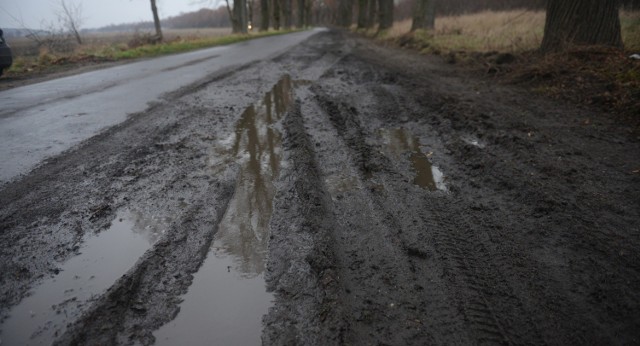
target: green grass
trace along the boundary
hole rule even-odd
[[[116,60],[141,58],[172,54],[212,47],[231,44],[257,38],[284,34],[294,32],[294,30],[283,31],[273,31],[263,32],[247,35],[232,34],[227,36],[208,38],[200,38],[192,40],[179,40],[171,42],[158,44],[146,45],[130,49],[122,50],[115,50],[111,49],[99,51],[96,51],[94,55],[109,58]]]

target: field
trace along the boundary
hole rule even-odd
[[[82,47],[70,39],[58,40],[62,41],[59,48],[55,53],[62,54],[70,54],[75,52],[92,51],[97,51],[110,47],[127,47],[135,38],[148,36],[153,33],[149,31],[140,31],[136,32],[114,32],[104,33],[98,32],[85,34],[81,35],[84,41]],[[195,40],[207,38],[226,36],[231,34],[231,28],[206,28],[202,29],[173,29],[163,30],[163,34],[167,42],[173,42],[179,40]],[[41,52],[43,48],[39,48],[37,41],[24,37],[19,38],[7,38],[7,41],[16,57],[31,57],[38,56]]]
[[[7,78],[21,79],[33,75],[41,75],[86,65],[121,60],[155,56],[183,52],[196,49],[228,44],[254,38],[291,32],[286,30],[262,32],[254,32],[247,35],[239,35],[231,34],[230,28],[213,28],[209,29],[164,30],[164,42],[160,44],[154,44],[151,32],[119,33],[95,33],[83,35],[84,43],[80,45],[67,38],[42,39],[40,43],[28,38],[8,39],[8,43],[12,47],[14,54],[14,62],[12,66],[6,73]]]

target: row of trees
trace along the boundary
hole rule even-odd
[[[232,5],[226,0],[226,6],[232,26],[233,33],[246,33],[256,25],[262,31],[268,30],[270,27],[276,30],[285,29],[289,29],[293,27],[301,28],[310,26],[312,22],[312,10],[315,0],[234,0]],[[259,11],[259,15],[253,14]]]
[[[623,45],[619,17],[619,8],[623,3],[630,7],[638,4],[638,0],[629,0],[625,2],[618,0],[548,0],[544,1],[530,0],[528,6],[535,9],[545,2],[547,12],[544,35],[541,50],[545,52],[561,50],[572,45],[605,45],[622,48]],[[500,1],[486,0],[459,0],[455,1],[431,0],[414,0],[412,24],[412,31],[420,29],[433,29],[438,8],[444,8],[448,11],[459,10],[466,8],[474,10],[482,9],[481,5],[487,8],[500,5]],[[393,0],[357,0],[357,28],[369,28],[373,26],[373,19],[377,18],[378,30],[386,30],[392,26],[394,6]],[[338,24],[345,27],[350,27],[352,23],[353,0],[339,0],[339,6],[340,12]],[[518,1],[514,0],[509,1],[503,0],[503,7],[511,6]],[[452,6],[456,4],[465,6],[457,8]]]
[[[488,9],[519,7],[538,8],[546,4],[547,17],[541,51],[559,50],[574,44],[592,44],[622,47],[622,42],[619,17],[619,9],[621,5],[633,8],[640,8],[640,0],[447,0],[412,0],[413,4],[412,19],[413,17],[412,31],[433,28],[437,14]],[[336,25],[344,27],[351,27],[355,23],[358,29],[368,29],[376,27],[379,32],[391,28],[394,20],[394,0],[231,0],[225,0],[227,15],[234,33],[247,33],[257,21],[259,30],[290,28],[294,26],[301,28],[313,24]],[[60,0],[60,9],[59,20],[81,45],[80,27],[82,18],[80,6]],[[163,38],[156,0],[150,0],[156,34],[155,38],[159,43]],[[204,21],[208,15],[215,14],[220,18],[223,10],[202,10],[190,16],[189,21],[195,16]],[[172,18],[175,27],[187,27],[186,21],[179,25],[180,17]]]

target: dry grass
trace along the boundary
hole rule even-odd
[[[636,53],[640,52],[640,11],[630,12],[632,11],[622,11],[620,16],[622,29],[622,35],[624,44],[627,51],[636,52]]]
[[[254,38],[287,33],[292,31],[288,30],[261,32],[253,32],[248,35],[231,34],[231,30],[226,28],[218,29],[205,29],[164,30],[164,42],[157,44],[152,44],[149,40],[150,34],[146,32],[128,33],[97,33],[84,35],[85,44],[79,45],[67,41],[64,45],[51,48],[38,47],[35,42],[25,38],[9,40],[14,54],[14,63],[6,73],[6,77],[19,78],[26,78],[30,75],[45,74],[84,65],[97,64],[104,62],[157,56],[234,43]]]
[[[127,32],[90,33],[82,35],[84,43],[81,47],[71,40],[63,47],[59,51],[51,52],[52,53],[64,55],[80,52],[95,51],[109,47],[126,46],[135,36],[139,36],[152,33],[145,31]],[[162,31],[166,42],[172,42],[178,40],[196,40],[226,36],[231,34],[231,28],[205,28],[201,29],[167,29]],[[15,57],[35,57],[43,53],[35,41],[22,37],[20,38],[7,38],[7,42],[11,47]]]
[[[512,11],[488,11],[472,14],[457,16],[437,17],[434,31],[419,31],[414,34],[414,40],[420,42],[418,48],[428,53],[444,53],[460,51],[479,52],[488,52],[495,51],[517,53],[534,50],[538,48],[542,40],[545,21],[545,11],[516,10]],[[621,11],[622,34],[626,49],[630,51],[640,51],[640,12]],[[396,23],[385,35],[386,39],[398,39],[409,33],[411,26],[411,19]]]
[[[545,15],[542,11],[517,10],[497,12],[489,11],[472,14],[457,16],[437,17],[435,24],[435,30],[429,32],[419,31],[415,34],[417,40],[429,42],[425,47],[430,52],[471,51],[479,52],[498,51],[520,52],[537,48],[541,42],[544,28]],[[395,24],[388,34],[388,38],[398,38],[410,31],[411,20],[406,20]]]

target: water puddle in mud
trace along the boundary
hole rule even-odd
[[[262,316],[266,314],[274,297],[265,290],[264,273],[269,233],[268,227],[272,211],[272,201],[276,191],[273,184],[279,173],[282,163],[281,134],[276,128],[292,101],[292,81],[285,75],[259,104],[248,107],[240,118],[231,137],[219,142],[212,152],[216,157],[209,160],[209,164],[222,165],[231,161],[239,163],[240,167],[235,193],[220,224],[207,258],[200,269],[194,276],[193,282],[180,305],[180,312],[177,317],[154,333],[157,345],[192,344],[233,345],[256,345],[261,344]],[[218,171],[212,166],[212,172]]]
[[[446,191],[446,186],[444,183],[444,174],[435,166],[433,166],[429,160],[430,153],[426,154],[421,151],[420,147],[421,145],[419,139],[413,136],[408,130],[401,128],[393,129],[382,129],[378,131],[384,142],[386,153],[395,159],[403,159],[408,157],[415,174],[413,182],[416,185],[431,191],[442,190]]]
[[[9,312],[9,316],[0,326],[2,345],[50,345],[56,337],[63,333],[67,325],[75,320],[90,306],[92,299],[102,293],[135,264],[138,259],[149,249],[163,230],[154,222],[144,218],[140,213],[122,209],[117,215],[109,229],[86,239],[80,250],[81,253],[64,263],[58,275],[43,282]]]

